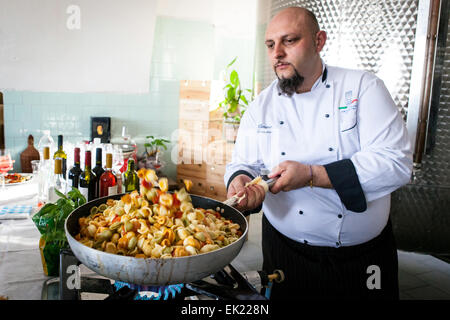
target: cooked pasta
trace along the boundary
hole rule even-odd
[[[98,207],[91,208],[89,216],[79,218],[80,232],[74,237],[81,243],[92,248],[114,254],[133,256],[137,258],[170,258],[195,255],[212,251],[228,245],[238,240],[242,234],[239,225],[221,216],[219,209],[212,209],[194,208],[189,193],[183,188],[173,193],[168,193],[168,182],[166,178],[158,179],[153,170],[139,169],[138,174],[141,180],[140,193],[136,191],[123,195],[120,200],[109,199]]]
[[[263,180],[261,176],[257,176],[256,178],[249,182],[245,184],[245,188],[246,187],[250,185],[259,185],[263,187],[266,193],[268,192],[269,188],[268,184]]]

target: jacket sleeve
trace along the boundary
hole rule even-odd
[[[354,167],[367,202],[375,200],[389,194],[409,182],[412,171],[412,158],[411,143],[407,133],[406,126],[399,111],[383,82],[376,77],[371,77],[366,87],[362,89],[359,99],[358,130],[361,150],[352,155],[350,159]]]
[[[257,126],[256,122],[250,114],[251,105],[244,115],[241,121],[238,132],[235,145],[233,150],[231,163],[227,163],[224,178],[225,185],[228,187],[233,178],[242,173],[247,175],[252,178],[252,179],[260,174],[263,164],[258,148],[257,133]]]
[[[336,192],[340,198],[341,201],[347,209],[356,212],[364,212],[367,208],[367,202],[354,166],[350,159],[343,159],[324,165],[331,183]]]

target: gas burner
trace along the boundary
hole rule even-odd
[[[46,281],[42,292],[42,299],[80,300],[87,299],[126,300],[183,300],[187,299],[196,300],[210,299],[219,300],[267,300],[270,295],[272,281],[283,281],[284,277],[282,271],[276,271],[271,276],[262,271],[252,271],[241,274],[230,264],[218,272],[204,279],[190,283],[161,286],[142,286],[109,279],[95,275],[90,277],[81,275],[80,268],[81,264],[69,248],[60,251],[60,277],[51,279]]]
[[[116,291],[122,290],[126,292],[134,290],[135,292],[134,300],[177,300],[182,292],[184,288],[184,284],[179,284],[163,286],[141,286],[127,283],[119,281],[114,281],[114,287]],[[127,287],[129,289],[123,289]]]

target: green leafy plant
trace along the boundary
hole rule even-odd
[[[224,99],[218,105],[224,109],[223,115],[226,121],[231,122],[240,123],[241,119],[247,108],[249,103],[253,98],[253,90],[249,89],[243,89],[242,90],[238,72],[235,70],[230,71],[230,67],[234,64],[237,59],[237,56],[226,66],[226,79],[227,83],[224,87]],[[247,98],[246,94],[251,96]]]
[[[80,206],[86,203],[86,199],[77,188],[72,188],[72,190],[68,192],[67,196],[56,190],[55,191],[60,198],[54,203],[46,203],[32,218],[32,220],[35,224],[41,234],[40,247],[43,243],[42,253],[45,260],[46,275],[59,275],[59,251],[64,248],[68,248],[68,242],[65,234],[64,227],[65,221],[71,212]]]
[[[155,154],[162,149],[167,150],[167,144],[171,141],[163,138],[155,138],[155,137],[151,135],[145,137],[150,141],[146,143],[143,145],[147,148],[150,148],[150,151],[149,156],[151,156]]]
[[[78,207],[86,203],[86,199],[77,188],[72,188],[72,190],[68,192],[67,196],[55,190],[60,198],[54,203],[48,203],[43,206],[38,213],[35,214],[32,219],[43,237],[44,237],[46,241],[61,241],[61,245],[67,244],[67,240],[64,231],[64,224],[67,217],[70,213]]]

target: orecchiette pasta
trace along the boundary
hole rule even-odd
[[[136,191],[122,196],[120,200],[108,199],[105,204],[91,208],[90,215],[79,219],[80,232],[74,237],[85,245],[108,253],[131,256],[138,258],[170,258],[194,255],[213,251],[237,241],[242,234],[239,225],[221,216],[219,210],[194,208],[189,193],[183,188],[173,193],[168,193],[168,182],[166,178],[159,179],[153,170],[139,169],[138,174],[141,180],[140,193]],[[185,181],[186,187],[191,185]]]

